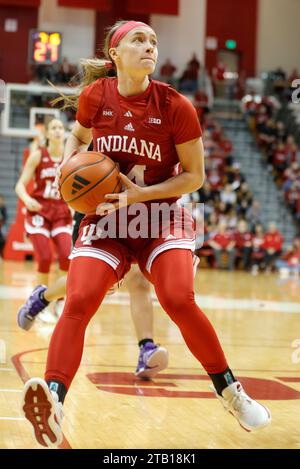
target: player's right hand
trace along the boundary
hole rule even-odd
[[[28,210],[32,212],[38,212],[42,209],[42,205],[35,199],[30,197],[26,202],[25,205]]]

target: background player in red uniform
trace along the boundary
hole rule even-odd
[[[72,217],[69,207],[60,197],[58,190],[54,183],[57,169],[63,157],[65,134],[63,123],[59,119],[54,119],[49,122],[47,131],[48,147],[40,147],[29,155],[16,186],[16,193],[25,204],[27,211],[25,222],[25,229],[33,245],[34,251],[38,264],[38,285],[35,290],[35,294],[44,302],[43,294],[48,284],[49,274],[52,258],[51,237],[57,250],[59,263],[60,275],[65,275],[69,266],[69,256],[72,245],[71,235],[72,231]],[[35,182],[33,190],[29,195],[25,187],[33,177]],[[30,322],[33,318],[28,314],[24,319]],[[23,320],[20,314],[18,319]]]
[[[117,23],[108,33],[105,52],[117,69],[117,78],[100,78],[84,89],[80,96],[76,123],[65,149],[66,159],[75,150],[85,150],[93,137],[94,149],[105,153],[120,164],[123,174],[121,178],[127,189],[123,193],[108,196],[113,202],[110,208],[105,205],[99,208],[99,216],[86,216],[81,224],[79,236],[73,252],[68,276],[66,305],[52,336],[48,355],[45,379],[33,378],[25,384],[23,403],[24,414],[33,426],[37,441],[44,446],[57,445],[62,441],[61,421],[63,416],[62,405],[67,391],[75,375],[81,360],[85,330],[90,320],[99,307],[107,291],[127,273],[133,260],[137,261],[142,272],[154,285],[159,302],[171,318],[178,326],[189,349],[204,367],[212,380],[216,395],[226,409],[236,417],[241,425],[248,431],[266,426],[270,420],[270,414],[266,408],[249,397],[231,372],[213,327],[195,302],[193,284],[193,263],[194,235],[188,220],[181,236],[177,232],[182,228],[180,207],[172,218],[158,225],[160,236],[136,239],[128,233],[126,238],[116,237],[101,238],[100,230],[96,231],[96,226],[101,220],[101,216],[107,212],[113,217],[117,210],[119,223],[127,212],[127,206],[138,202],[145,203],[150,212],[155,206],[154,201],[163,200],[168,206],[184,193],[196,191],[204,182],[204,158],[200,127],[195,110],[189,101],[166,84],[149,80],[149,75],[154,72],[157,59],[157,39],[154,31],[144,23],[130,21]],[[92,76],[89,72],[94,70],[94,78],[104,76],[105,66],[99,61],[88,64],[88,79]],[[164,234],[165,222],[170,223],[171,236]],[[183,171],[178,175],[178,163]],[[49,413],[42,412],[46,405]],[[92,271],[93,276],[87,274]]]

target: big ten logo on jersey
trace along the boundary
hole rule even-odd
[[[59,191],[57,185],[55,185],[54,181],[50,180],[46,180],[46,183],[44,192],[43,197],[46,199],[60,199],[60,196]]]
[[[292,342],[291,347],[295,348],[291,355],[291,360],[293,364],[299,364],[300,362],[300,339],[296,339]]]
[[[82,241],[84,245],[91,245],[93,241],[95,241],[101,238],[102,230],[99,224],[89,224],[89,225],[83,227],[83,234],[81,238],[81,242]]]
[[[32,218],[32,222],[33,226],[38,227],[40,227],[44,225],[44,218],[40,215],[34,215]]]
[[[160,125],[161,123],[161,119],[159,118],[149,117],[148,123],[153,124]]]

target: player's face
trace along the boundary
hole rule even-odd
[[[49,123],[48,130],[48,139],[51,141],[56,141],[56,142],[65,140],[64,139],[65,133],[64,127],[61,121],[56,119],[54,119]]]
[[[117,67],[124,72],[148,75],[154,72],[158,56],[157,43],[157,38],[155,32],[149,27],[139,27],[132,30],[121,40],[116,50],[117,55],[116,55],[115,59]]]

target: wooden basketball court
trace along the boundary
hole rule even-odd
[[[272,425],[257,433],[246,433],[232,416],[226,413],[210,389],[206,375],[185,345],[177,329],[155,301],[155,340],[169,349],[169,367],[152,382],[141,382],[134,378],[138,350],[131,320],[126,286],[106,301],[88,327],[82,363],[65,402],[65,416],[62,427],[65,437],[62,448],[212,448],[293,448],[300,449],[300,281],[296,279],[281,280],[275,275],[261,275],[256,277],[240,272],[230,273],[199,269],[196,279],[197,301],[215,326],[224,348],[230,365],[242,382],[248,394],[268,406],[272,414]],[[43,376],[48,345],[53,326],[37,322],[28,333],[19,329],[16,322],[16,312],[36,283],[33,263],[1,262],[0,267],[0,448],[39,448],[32,436],[30,426],[20,413],[20,403],[23,384],[29,377]]]

